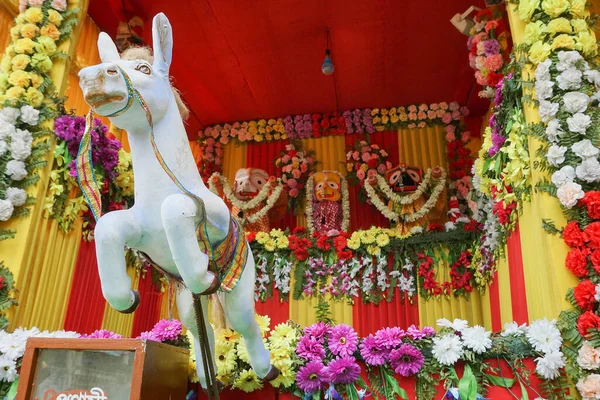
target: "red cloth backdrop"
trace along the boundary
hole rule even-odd
[[[522,250],[521,246],[519,225],[517,224],[515,229],[508,238],[507,243],[507,257],[509,266],[510,284],[510,289],[512,304],[512,313],[513,320],[520,324],[529,322],[527,304],[526,288],[525,286],[523,265]]]
[[[138,337],[141,333],[152,329],[160,317],[162,298],[163,294],[160,289],[160,283],[153,282],[152,271],[147,271],[144,277],[140,279],[138,289],[140,293],[140,304],[137,310],[135,311],[131,337]]]
[[[257,301],[255,304],[256,313],[259,315],[265,315],[271,317],[271,330],[277,325],[285,322],[289,320],[289,311],[290,307],[289,302],[289,293],[286,301],[280,301],[281,298],[278,290],[274,289],[273,297],[264,302]]]
[[[101,329],[106,304],[102,294],[98,272],[95,248],[95,243],[82,240],[80,245],[74,273],[71,288],[64,325],[65,330],[75,331],[82,334],[88,334],[97,329]]]

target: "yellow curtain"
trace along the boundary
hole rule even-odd
[[[12,26],[14,18],[7,12],[4,8],[0,7],[0,26],[3,28],[0,31],[0,57],[5,53],[5,49],[9,42],[10,38],[10,29]]]
[[[446,145],[445,136],[446,132],[444,127],[440,126],[412,129],[403,129],[398,132],[399,162],[403,162],[411,166],[416,166],[426,170],[427,168],[439,166],[447,170]]]

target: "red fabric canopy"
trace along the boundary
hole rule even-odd
[[[192,138],[200,127],[214,123],[317,112],[328,112],[341,109],[381,107],[455,100],[467,105],[477,114],[484,114],[488,102],[478,99],[474,73],[469,67],[465,36],[456,31],[449,21],[454,14],[463,12],[471,5],[483,6],[483,0],[458,0],[448,1],[426,0],[415,1],[381,0],[375,1],[353,0],[260,0],[248,1],[206,0],[109,0],[110,7],[106,7],[106,0],[91,0],[88,12],[100,28],[114,37],[119,19],[129,19],[136,15],[145,20],[144,39],[151,44],[151,19],[157,12],[164,12],[170,20],[174,31],[174,59],[171,72],[192,110],[192,116],[188,122],[188,132]],[[322,75],[320,69],[324,56],[327,26],[331,29],[331,49],[335,70],[334,77]],[[337,105],[334,83],[337,87]]]

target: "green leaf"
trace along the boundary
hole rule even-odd
[[[515,378],[510,378],[500,377],[493,375],[489,374],[485,374],[485,375],[489,380],[492,384],[492,385],[509,389],[513,386],[516,380]]]
[[[522,395],[521,398],[521,400],[529,400],[529,398],[526,387],[524,385],[521,381],[519,381]]]
[[[320,400],[321,396],[320,395],[320,391],[318,391],[313,393],[312,398],[314,400]]]
[[[14,400],[16,397],[19,379],[18,377],[12,384],[5,398],[5,400]]]
[[[467,364],[465,367],[463,375],[458,384],[459,395],[461,399],[466,400],[477,400],[477,383],[476,378],[472,371],[470,366]]]
[[[394,377],[390,375],[386,372],[384,372],[385,378],[387,382],[391,387],[393,392],[397,395],[401,397],[402,399],[409,400],[408,395],[406,391],[402,388],[399,385],[397,381]]]
[[[346,391],[349,400],[359,400],[358,392],[357,391],[353,384],[347,384],[346,387]]]

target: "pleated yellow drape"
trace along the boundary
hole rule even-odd
[[[432,167],[439,166],[447,170],[447,164],[445,134],[446,134],[445,128],[441,126],[435,126],[426,128],[404,129],[398,131],[399,158],[398,162],[403,162],[411,166],[416,166],[425,170]]]
[[[238,144],[231,143],[224,147],[224,151],[222,160],[223,164],[223,170],[224,176],[226,176],[229,182],[233,182],[235,177],[236,173],[239,169],[247,167],[247,147],[246,143]]]
[[[0,27],[2,27],[0,30],[0,57],[5,53],[5,49],[9,42],[10,38],[10,29],[13,23],[13,18],[4,8],[0,7]]]

